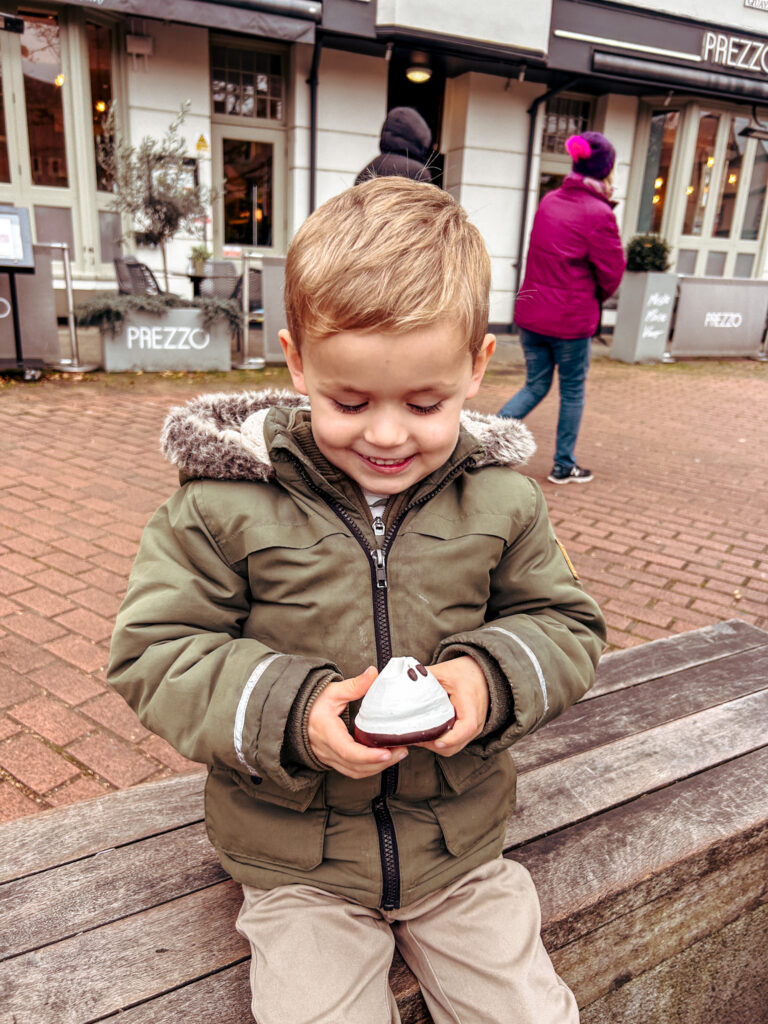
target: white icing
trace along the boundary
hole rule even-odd
[[[355,723],[356,727],[364,732],[375,734],[404,735],[434,728],[447,722],[454,716],[455,712],[447,693],[430,671],[424,676],[417,668],[420,662],[410,657],[397,657],[390,660],[364,696]],[[416,672],[415,680],[408,675],[409,668]]]

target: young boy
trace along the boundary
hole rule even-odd
[[[296,394],[285,392],[207,395],[171,412],[164,434],[164,450],[180,468],[183,485],[147,525],[114,636],[109,679],[149,727],[189,758],[209,764],[205,822],[223,865],[245,890],[237,927],[252,945],[253,1014],[260,1024],[381,1024],[400,1020],[386,979],[395,943],[414,972],[436,1024],[572,1024],[579,1019],[574,997],[556,974],[540,940],[538,899],[527,871],[500,856],[506,819],[514,804],[514,770],[507,748],[563,711],[590,687],[605,633],[600,611],[575,580],[554,536],[538,486],[511,468],[530,456],[534,443],[520,422],[461,412],[464,400],[476,396],[496,340],[487,333],[490,268],[482,238],[450,195],[428,184],[390,177],[363,183],[324,204],[302,225],[287,254],[285,297],[288,329],[280,334]],[[416,746],[375,749],[354,742],[351,728],[360,700],[391,655],[410,655],[429,666],[455,705],[456,723],[443,737]]]

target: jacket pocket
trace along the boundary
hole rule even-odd
[[[318,794],[312,806],[304,810],[297,810],[261,800],[256,794],[251,795],[227,773],[214,769],[209,772],[205,792],[205,817],[209,837],[214,846],[235,860],[246,863],[282,866],[307,871],[317,867],[322,861],[328,814]]]
[[[468,779],[460,793],[430,800],[429,804],[439,824],[447,851],[456,857],[462,857],[481,846],[495,844],[501,848],[507,820],[515,806],[516,774],[511,758],[506,752],[482,763],[483,769]]]

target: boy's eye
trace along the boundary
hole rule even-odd
[[[441,401],[429,406],[421,406],[413,404],[408,405],[411,411],[419,415],[425,415],[438,412],[441,408],[443,403]]]
[[[366,407],[367,403],[363,402],[355,405],[342,403],[334,399],[332,399],[334,406],[340,411],[344,413],[357,413],[362,411]]]

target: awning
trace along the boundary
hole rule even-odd
[[[592,57],[592,67],[597,72],[647,81],[657,87],[684,88],[709,94],[725,95],[765,102],[768,98],[768,84],[762,81],[696,68],[687,67],[619,54],[596,51]]]
[[[118,12],[127,15],[198,25],[212,30],[229,31],[292,42],[313,43],[315,38],[315,26],[322,16],[322,3],[318,0],[209,0],[163,0],[162,5],[156,0],[66,0],[70,4],[93,10]]]

